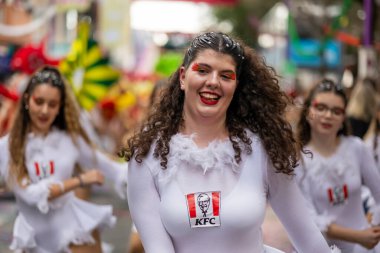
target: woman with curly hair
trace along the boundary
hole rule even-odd
[[[380,206],[375,206],[369,211],[373,214],[371,224],[367,220],[362,203],[362,186],[367,186],[371,191],[377,203],[380,203],[380,174],[377,170],[375,163],[370,151],[359,137],[349,136],[349,130],[345,113],[347,101],[343,87],[328,79],[323,79],[312,89],[305,101],[298,127],[298,136],[303,148],[311,151],[312,155],[303,155],[299,168],[295,169],[300,187],[308,200],[310,204],[311,215],[320,229],[325,235],[329,243],[335,244],[345,253],[370,253],[380,252],[380,247],[378,243],[380,239]]]
[[[298,252],[331,252],[325,240],[307,215],[302,196],[292,177],[293,169],[297,164],[297,146],[290,126],[283,117],[288,100],[286,96],[280,89],[275,74],[253,50],[222,33],[211,32],[198,35],[191,43],[179,68],[171,77],[167,88],[151,114],[138,132],[129,141],[123,152],[129,162],[128,183],[128,200],[132,217],[140,234],[146,253],[216,252],[220,253],[279,252],[263,245],[261,228],[268,200],[284,224]]]
[[[112,207],[95,205],[76,198],[73,191],[79,187],[103,183],[104,175],[115,182],[115,189],[123,198],[127,172],[125,163],[118,163],[95,148],[79,123],[79,110],[70,89],[57,69],[46,66],[32,75],[22,96],[13,127],[8,135],[0,139],[0,172],[7,180],[15,195],[17,205],[19,212],[14,225],[13,238],[10,249],[30,253],[93,252],[101,252],[98,230],[106,226],[112,226],[115,222],[115,218],[112,214]],[[75,176],[74,171],[77,165],[85,170],[82,174]]]

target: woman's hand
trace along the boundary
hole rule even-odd
[[[357,242],[364,247],[368,249],[371,249],[375,247],[378,243],[380,239],[380,226],[375,226],[370,228],[362,230],[358,233]]]
[[[326,233],[327,236],[333,239],[343,240],[359,244],[367,249],[371,249],[375,247],[379,243],[380,237],[380,226],[375,226],[362,230],[358,230],[346,227],[333,223],[328,227],[328,231]]]
[[[98,170],[96,169],[92,169],[94,170],[90,170],[86,171],[78,176],[83,186],[90,185],[94,184],[101,185],[104,183],[104,177],[102,173]]]

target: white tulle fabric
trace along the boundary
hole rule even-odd
[[[55,184],[61,185],[64,180],[71,178],[74,172],[75,164],[79,164],[82,169],[100,169],[107,178],[115,182],[115,188],[120,197],[125,197],[126,193],[127,171],[127,164],[114,161],[103,153],[92,148],[80,137],[75,144],[69,135],[55,128],[44,138],[32,134],[28,135],[25,151],[26,167],[28,171],[29,179],[22,181],[21,185],[15,184],[13,188],[19,212],[14,225],[13,239],[10,248],[15,251],[53,253],[70,252],[69,245],[74,244],[78,245],[95,243],[94,239],[91,235],[94,229],[101,229],[105,227],[111,227],[115,224],[116,220],[112,213],[112,206],[105,205],[101,206],[86,202],[79,199],[71,192],[65,194],[49,202],[50,187]],[[9,155],[8,142],[8,136],[0,139],[0,174],[6,178],[8,174]],[[50,162],[54,162],[54,169],[43,167]],[[36,163],[42,166],[37,174]]]
[[[37,245],[35,239],[35,234],[33,229],[27,222],[22,214],[21,214],[17,216],[17,217],[14,224],[14,235],[13,240],[10,246],[11,251],[12,250],[23,249],[32,249],[36,247],[37,247]]]

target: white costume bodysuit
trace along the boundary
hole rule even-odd
[[[268,252],[264,249],[261,228],[268,201],[285,226],[292,242],[300,253],[310,253],[314,252],[323,253],[331,252],[322,235],[307,214],[305,202],[294,180],[289,176],[274,172],[274,168],[270,165],[266,153],[259,140],[255,135],[251,134],[253,152],[249,155],[242,153],[242,162],[238,165],[234,159],[234,151],[229,140],[211,142],[207,148],[198,148],[191,138],[176,133],[171,139],[167,170],[163,170],[160,165],[160,161],[153,156],[154,147],[141,164],[132,159],[129,165],[128,180],[128,199],[132,218],[140,234],[146,253],[208,253],[212,252],[225,253],[259,253]]]
[[[325,232],[330,224],[333,223],[346,227],[359,230],[365,229],[370,227],[365,215],[362,203],[361,194],[361,186],[364,185],[370,189],[377,203],[380,203],[380,174],[376,169],[373,157],[360,139],[356,137],[346,137],[342,136],[336,151],[331,157],[324,157],[314,151],[310,146],[305,149],[312,151],[313,156],[303,154],[303,163],[296,169],[297,179],[302,190],[309,201],[311,209],[311,213],[321,231]],[[368,250],[356,244],[345,241],[335,240],[328,241],[335,244],[345,253],[380,252],[379,244],[375,250]],[[380,212],[376,206],[372,211],[374,215],[373,223],[379,224],[378,219]]]
[[[10,248],[14,250],[21,250],[28,253],[53,253],[70,252],[68,246],[74,244],[92,243],[94,240],[91,235],[92,231],[107,226],[112,226],[115,222],[115,218],[112,214],[112,206],[104,205],[105,206],[96,205],[80,200],[71,191],[51,201],[48,200],[49,194],[49,185],[54,184],[60,184],[65,180],[72,177],[76,163],[84,169],[100,169],[107,178],[115,181],[115,187],[119,195],[123,196],[123,187],[125,187],[127,171],[127,165],[112,160],[102,153],[91,148],[82,138],[78,138],[76,146],[67,133],[54,128],[46,137],[36,136],[31,133],[27,135],[25,154],[26,166],[30,179],[30,183],[23,186],[16,184],[13,188],[19,212],[14,225],[13,238]],[[0,171],[3,177],[7,179],[9,160],[9,135],[0,139]]]

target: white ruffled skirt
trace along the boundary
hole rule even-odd
[[[70,196],[63,205],[55,209],[51,209],[45,214],[40,212],[37,208],[29,206],[27,204],[19,202],[20,212],[15,221],[13,232],[13,240],[9,248],[15,251],[20,250],[27,253],[53,253],[70,252],[69,245],[73,244],[76,245],[91,244],[95,242],[91,234],[96,229],[100,230],[105,227],[111,227],[115,224],[116,220],[112,213],[112,206],[108,205],[96,205],[79,199],[74,196]]]

